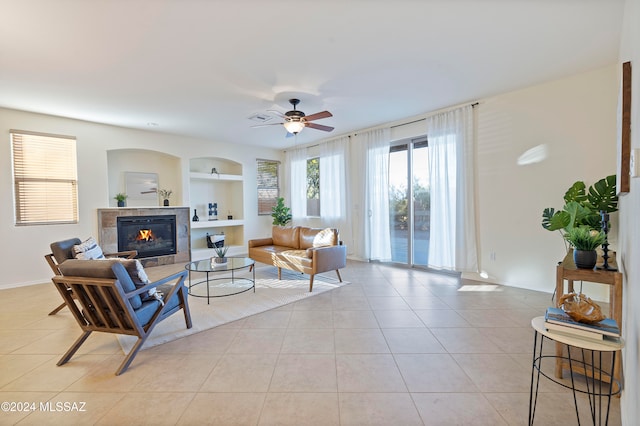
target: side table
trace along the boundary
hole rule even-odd
[[[602,353],[611,353],[611,369],[615,365],[617,352],[623,348],[624,344],[623,338],[616,342],[602,342],[578,337],[555,334],[550,334],[545,327],[545,321],[543,315],[532,319],[531,324],[534,329],[534,340],[529,409],[529,425],[532,426],[534,421],[540,378],[540,374],[561,386],[572,389],[576,415],[580,425],[580,418],[576,393],[587,394],[589,400],[590,416],[594,424],[608,424],[611,397],[621,392],[621,385],[620,381],[610,377],[606,380],[607,376],[603,371]],[[558,361],[558,356],[548,355],[543,355],[543,347],[545,339],[577,349],[582,352],[582,360],[572,359],[570,349],[567,353],[567,357],[561,356],[561,361],[566,361],[570,371],[571,387],[542,371],[541,365],[544,358],[554,358]],[[589,375],[585,376],[585,381],[578,383],[574,380],[574,373],[585,375],[583,371],[589,371]],[[591,363],[586,363],[586,354],[590,354]],[[606,407],[602,406],[605,398]],[[579,372],[574,368],[579,366]],[[603,407],[606,411],[603,417]]]
[[[574,281],[585,281],[600,284],[609,285],[609,317],[615,320],[622,332],[622,298],[623,294],[622,275],[620,272],[597,269],[581,269],[576,267],[573,258],[573,251],[569,250],[562,262],[557,266],[556,281],[556,306],[559,307],[558,302],[563,295],[574,291]],[[556,343],[556,359],[555,378],[563,378],[563,369],[568,367],[567,363],[563,360],[563,345],[560,343]],[[612,367],[613,375],[616,380],[620,381],[621,377],[621,362],[622,358],[618,356],[618,362]],[[608,263],[612,268],[617,268],[615,253],[612,253]],[[565,292],[564,283],[566,279],[567,283],[567,291]],[[589,374],[587,371],[581,374]]]

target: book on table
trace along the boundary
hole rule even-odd
[[[619,344],[621,338],[584,330],[546,322],[545,325],[549,334],[552,335],[557,335],[578,338],[587,340],[606,345],[614,345]]]
[[[571,329],[568,327],[564,328],[571,330],[571,331],[567,332],[563,330],[559,330],[547,329],[548,335],[553,336],[562,336],[579,339],[583,341],[587,341],[609,346],[615,346],[620,344],[620,338],[616,337],[603,335],[599,335],[594,338],[576,334],[572,331],[577,329]]]
[[[600,333],[567,326],[554,323],[546,322],[545,325],[550,334],[559,334],[590,339],[600,341],[604,340],[604,335]]]
[[[570,333],[577,336],[581,335],[585,337],[597,339],[602,339],[602,337],[599,338],[595,335],[606,336],[616,338],[620,337],[620,331],[618,325],[614,319],[610,318],[606,318],[599,322],[591,324],[579,322],[574,320],[565,312],[561,308],[549,307],[545,314],[545,321],[548,329]]]

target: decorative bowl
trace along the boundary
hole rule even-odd
[[[592,301],[590,298],[583,294],[570,293],[561,297],[559,301],[560,306],[572,319],[576,321],[590,324],[599,322],[607,317],[603,314],[599,305]]]

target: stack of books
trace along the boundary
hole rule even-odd
[[[611,342],[618,342],[620,337],[620,330],[615,320],[610,318],[606,318],[600,322],[591,324],[579,322],[574,320],[565,312],[560,308],[548,307],[545,316],[545,326],[550,334],[559,334],[568,336],[594,340],[604,343]]]

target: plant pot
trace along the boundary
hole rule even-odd
[[[214,257],[213,259],[214,263],[227,263],[227,258],[225,257]]]
[[[169,201],[168,199],[164,199],[163,204],[165,206],[169,206],[170,204],[169,205]]]
[[[117,207],[125,207],[125,201],[117,201]]]
[[[573,254],[574,262],[577,268],[584,269],[592,269],[595,267],[597,260],[597,252],[594,250],[578,250],[574,249]]]

